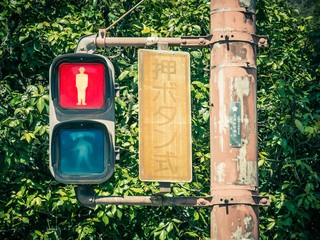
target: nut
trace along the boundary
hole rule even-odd
[[[266,198],[262,198],[260,201],[260,203],[264,205],[268,203],[268,199]]]

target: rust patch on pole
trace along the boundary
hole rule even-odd
[[[211,212],[211,239],[258,239],[258,205],[250,204],[236,200],[237,204],[230,205],[232,199],[251,199],[258,194],[257,143],[257,125],[256,102],[257,75],[256,64],[256,45],[259,40],[255,39],[255,0],[211,0],[211,32],[215,38],[220,37],[222,41],[213,43],[211,47],[211,64],[210,93],[211,111],[210,120],[211,154],[211,194],[213,198],[220,198],[227,201],[227,205],[214,205]]]

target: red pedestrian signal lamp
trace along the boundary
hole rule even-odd
[[[115,152],[115,138],[114,134],[115,130],[115,106],[114,69],[110,60],[103,56],[94,54],[75,53],[63,55],[54,59],[50,69],[50,169],[53,176],[60,182],[70,184],[95,184],[103,182],[110,178],[114,170]]]

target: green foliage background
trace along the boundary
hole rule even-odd
[[[0,100],[0,239],[209,239],[209,230],[204,230],[209,222],[209,209],[180,209],[193,223],[193,227],[172,207],[100,206],[94,210],[80,207],[75,198],[74,186],[61,184],[55,181],[48,170],[48,75],[50,63],[58,55],[73,52],[80,37],[84,35],[98,32],[99,27],[104,29],[139,1],[76,0],[2,0],[0,4]],[[257,33],[269,35],[269,48],[259,50],[258,64],[259,168],[261,194],[271,196],[271,207],[261,209],[260,223],[261,239],[319,239],[318,234],[320,199],[319,183],[320,165],[320,140],[319,133],[320,125],[319,40],[319,18],[303,17],[284,0],[258,0],[257,5]],[[99,195],[147,195],[158,193],[158,183],[143,183],[138,180],[138,112],[137,89],[137,48],[116,48],[102,49],[98,52],[110,58],[116,69],[116,81],[121,85],[121,96],[116,101],[116,140],[121,149],[121,160],[117,162],[114,176],[108,181],[95,187]],[[144,36],[178,37],[188,35],[206,35],[210,33],[209,27],[210,5],[208,0],[148,0],[109,32],[109,36],[139,37]],[[186,49],[191,53],[192,81],[191,85],[192,103],[193,169],[194,180],[188,184],[174,184],[172,196],[209,195],[209,107],[209,49]]]

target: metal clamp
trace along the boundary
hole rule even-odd
[[[262,35],[250,34],[241,32],[237,32],[217,31],[212,34],[212,38],[210,42],[210,44],[212,44],[220,42],[246,42],[254,44],[258,46],[259,47],[267,47],[268,43],[267,40],[267,36]]]
[[[265,196],[253,195],[251,196],[245,195],[243,196],[232,196],[228,197],[224,196],[223,197],[215,196],[213,198],[211,203],[213,204],[211,205],[243,205],[262,206],[268,206],[270,205],[270,201],[269,196]]]
[[[210,15],[214,14],[218,12],[239,12],[246,13],[255,14],[255,10],[253,8],[245,7],[241,7],[239,8],[225,8],[213,9],[210,13]]]
[[[216,43],[223,42],[246,42],[257,45],[259,47],[266,47],[268,44],[267,40],[267,36],[261,36],[259,35],[240,32],[224,31],[217,31],[212,34],[205,36],[193,37],[189,37],[187,36],[181,37],[181,47],[207,46],[209,46]]]

